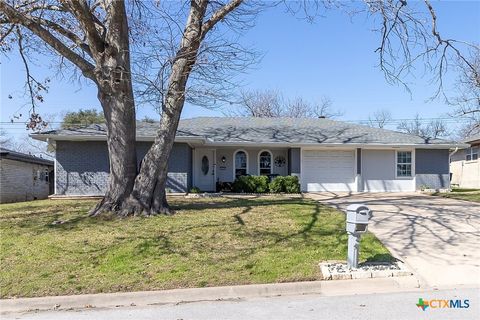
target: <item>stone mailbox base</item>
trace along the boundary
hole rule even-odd
[[[346,263],[342,262],[323,262],[319,264],[323,276],[323,280],[340,280],[353,279],[376,278],[394,277],[403,276],[410,276],[412,274],[401,261],[396,261],[391,263],[383,262],[361,263],[358,268],[348,268]]]

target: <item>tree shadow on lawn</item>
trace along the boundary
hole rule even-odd
[[[34,229],[39,233],[49,230],[69,231],[79,227],[84,228],[107,225],[112,221],[119,220],[129,223],[134,219],[153,219],[156,217],[118,217],[112,214],[105,214],[94,217],[89,217],[87,213],[81,212],[70,218],[64,219],[65,209],[61,209],[51,212],[44,210],[27,214],[21,214],[15,217],[8,218],[22,219],[18,226],[23,228]],[[245,214],[252,210],[254,207],[265,206],[292,205],[316,205],[314,201],[295,199],[231,199],[221,198],[227,200],[223,201],[214,200],[212,201],[191,201],[191,199],[184,199],[173,201],[171,206],[177,213],[177,215],[189,214],[193,211],[198,211],[202,214],[209,214],[209,210],[226,209],[243,208],[241,213],[233,216],[239,223],[244,225],[241,215]],[[40,221],[33,218],[38,218]]]
[[[172,201],[172,206],[179,216],[198,211],[201,215],[216,214],[208,210],[241,208],[241,212],[231,214],[232,220],[218,220],[184,226],[181,224],[173,230],[163,229],[153,234],[151,230],[146,232],[151,235],[129,232],[123,237],[117,237],[108,244],[94,246],[89,244],[79,245],[78,253],[84,253],[87,246],[87,252],[105,252],[132,241],[141,241],[135,248],[136,252],[141,256],[148,252],[155,252],[159,254],[177,254],[183,257],[188,257],[198,252],[221,251],[225,254],[217,256],[219,262],[235,259],[245,258],[258,252],[276,247],[286,249],[301,246],[307,247],[314,246],[337,248],[346,246],[346,235],[343,222],[330,222],[325,225],[319,225],[319,217],[323,212],[330,213],[335,211],[314,201],[295,198],[291,199],[282,198],[278,199],[234,199],[228,198],[221,201],[205,199],[201,201],[191,201],[191,199],[183,199]],[[141,222],[144,218],[125,218],[121,219],[111,215],[102,215],[98,217],[89,217],[84,213],[79,213],[62,221],[64,210],[49,213],[45,218],[37,214],[21,216],[22,221],[15,225],[33,230],[38,234],[51,231],[67,232],[77,229],[88,232],[88,228],[109,227],[116,228],[111,222],[133,223],[133,219]],[[282,230],[266,225],[248,225],[244,217],[252,212],[254,208],[285,205],[297,205],[312,211],[308,219],[297,217],[296,225]],[[237,248],[232,244],[221,245],[213,240],[204,239],[211,228],[220,228],[230,237],[240,239],[240,243]],[[175,243],[184,234],[194,239],[181,239],[185,241],[189,241],[189,245],[176,245]],[[255,214],[263,214],[264,210],[255,210]],[[173,219],[176,217],[166,217],[163,219]],[[266,209],[264,214],[270,213]],[[55,225],[54,221],[61,221]],[[227,232],[224,228],[231,228]],[[191,230],[194,234],[188,235]]]

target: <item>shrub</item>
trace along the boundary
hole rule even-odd
[[[299,180],[297,176],[285,176],[284,179],[284,184],[285,192],[288,193],[300,193],[300,187]]]
[[[270,192],[275,193],[285,192],[284,191],[285,187],[284,182],[284,177],[282,176],[277,176],[270,182],[269,186]]]
[[[300,193],[300,188],[299,181],[297,176],[278,176],[271,182],[270,182],[269,186],[270,192],[275,193],[285,192],[286,193]]]
[[[189,192],[192,193],[201,193],[201,190],[197,187],[195,186],[191,188]]]
[[[269,180],[267,176],[241,176],[237,178],[233,184],[233,192],[258,193],[263,193],[268,192],[268,184]]]

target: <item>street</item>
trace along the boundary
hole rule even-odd
[[[480,289],[452,289],[418,292],[393,293],[338,296],[304,295],[222,301],[209,301],[190,303],[155,305],[146,307],[92,308],[77,310],[62,310],[3,315],[2,319],[62,320],[79,319],[157,319],[230,319],[234,320],[253,319],[327,319],[331,320],[354,319],[480,319]],[[434,304],[424,311],[417,306],[420,297],[425,301],[434,299],[447,300],[469,300],[469,308],[435,308],[438,304]]]

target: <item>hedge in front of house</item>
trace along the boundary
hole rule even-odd
[[[250,193],[264,193],[268,192],[268,186],[269,180],[267,176],[241,176],[236,179],[233,185],[233,192]]]
[[[274,193],[278,193],[282,192],[287,193],[300,193],[300,188],[299,181],[297,176],[278,176],[271,182],[270,182],[269,186],[270,192]]]
[[[233,192],[244,193],[264,193],[268,192],[275,193],[300,193],[300,187],[298,177],[294,176],[279,176],[273,179],[273,181],[269,182],[269,178],[266,176],[241,176],[237,178],[233,184]]]

